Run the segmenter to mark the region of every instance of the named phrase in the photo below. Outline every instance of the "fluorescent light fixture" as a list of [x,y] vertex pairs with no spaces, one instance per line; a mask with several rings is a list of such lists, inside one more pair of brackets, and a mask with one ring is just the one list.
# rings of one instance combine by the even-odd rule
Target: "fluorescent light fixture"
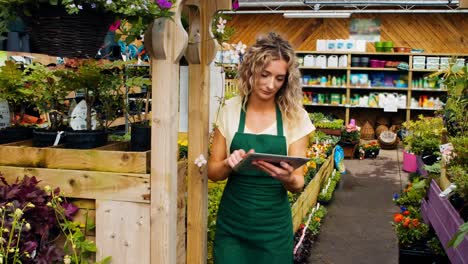
[[321,11],[316,12],[312,11],[307,11],[309,12],[284,12],[283,15],[286,18],[348,18],[351,16],[351,12],[319,12]]

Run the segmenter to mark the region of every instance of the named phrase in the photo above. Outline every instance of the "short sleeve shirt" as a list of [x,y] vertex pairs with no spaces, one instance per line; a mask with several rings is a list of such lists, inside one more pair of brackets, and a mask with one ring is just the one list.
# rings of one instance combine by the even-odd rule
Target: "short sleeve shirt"
[[[226,101],[224,106],[220,110],[216,121],[216,125],[220,132],[226,138],[227,155],[230,155],[230,146],[235,134],[238,130],[240,119],[240,113],[242,105],[242,101],[240,96],[237,96]],[[289,146],[296,141],[316,130],[310,119],[306,110],[301,108],[299,122],[293,126],[288,126],[283,119],[283,129],[287,144],[287,148],[289,151]],[[255,134],[264,134],[277,135],[277,125],[275,121],[272,125],[261,132]],[[244,133],[249,133],[253,134],[253,132],[249,131],[247,127],[244,128]]]

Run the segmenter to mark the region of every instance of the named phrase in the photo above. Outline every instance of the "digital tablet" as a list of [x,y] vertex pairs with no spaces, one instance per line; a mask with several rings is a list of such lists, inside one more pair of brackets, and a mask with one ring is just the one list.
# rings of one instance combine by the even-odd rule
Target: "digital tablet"
[[258,167],[252,164],[253,161],[261,160],[272,164],[276,166],[281,167],[279,162],[283,161],[287,163],[295,169],[301,166],[310,161],[310,158],[290,156],[280,155],[261,153],[250,153],[232,169],[237,172],[247,171],[249,172],[257,170],[258,171],[262,171]]

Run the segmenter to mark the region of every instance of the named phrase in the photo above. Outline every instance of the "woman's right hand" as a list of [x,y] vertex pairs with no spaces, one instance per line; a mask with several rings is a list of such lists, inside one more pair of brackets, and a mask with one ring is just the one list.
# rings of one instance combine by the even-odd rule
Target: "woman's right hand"
[[233,168],[248,154],[256,152],[253,149],[249,150],[246,154],[245,150],[241,149],[237,150],[236,150],[229,155],[229,157],[224,160],[225,164],[229,166],[231,168]]

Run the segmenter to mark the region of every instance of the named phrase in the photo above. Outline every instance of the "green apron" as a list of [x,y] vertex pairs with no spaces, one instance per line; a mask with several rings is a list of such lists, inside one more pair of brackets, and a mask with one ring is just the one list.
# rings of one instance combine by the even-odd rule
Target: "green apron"
[[[233,172],[229,177],[220,204],[217,217],[217,225],[214,246],[214,264],[293,264],[293,236],[291,210],[286,190],[280,181],[263,172],[245,173],[241,175]],[[283,134],[283,126],[281,112],[277,105],[276,109],[277,135],[255,134],[244,133],[245,119],[246,113],[241,109],[239,128],[233,139],[230,149],[230,153],[238,149],[248,150],[253,149],[257,152],[275,154],[287,155],[287,147],[286,140]]]

